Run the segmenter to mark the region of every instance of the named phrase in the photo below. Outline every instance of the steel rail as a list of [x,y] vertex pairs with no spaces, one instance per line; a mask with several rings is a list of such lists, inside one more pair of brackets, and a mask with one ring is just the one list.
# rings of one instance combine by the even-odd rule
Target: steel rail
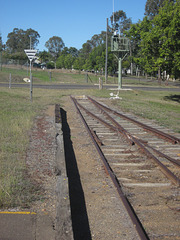
[[147,147],[151,149],[157,154],[160,156],[165,158],[171,162],[175,165],[179,167],[180,167],[180,163],[179,161],[172,158],[152,147],[148,145],[149,144],[141,139],[138,139],[138,138],[134,136],[129,133],[116,121],[106,112],[101,107],[100,104],[96,105],[97,102],[96,101],[92,101],[94,99],[90,99],[92,100],[90,101],[94,104],[100,109],[101,109],[102,113],[107,116],[110,120],[111,121],[115,124],[117,128],[122,130],[126,135],[127,133],[127,138],[130,138],[135,143],[134,138],[141,142],[143,144]]
[[131,144],[132,145],[134,145],[134,143],[129,134],[125,129],[119,126],[117,127],[119,128],[117,128],[110,124],[105,121],[89,111],[81,105],[81,104],[76,101],[76,104],[81,108],[89,115],[94,118],[95,118],[104,125],[110,129],[116,132],[120,132]]
[[175,165],[179,167],[180,167],[180,161],[172,158],[165,154],[150,146],[146,143],[144,142],[142,142],[145,146],[151,149],[160,156],[165,158],[171,162]]
[[145,124],[131,118],[123,114],[109,108],[105,106],[88,96],[87,97],[90,101],[95,102],[103,108],[110,112],[111,112],[117,116],[119,116],[128,120],[135,123],[140,126],[149,131],[152,132],[157,135],[162,137],[163,138],[167,139],[169,141],[175,143],[173,144],[179,143],[180,145],[180,139],[169,134],[163,132],[159,130],[149,126]]
[[[165,176],[172,181],[175,185],[179,186],[180,184],[180,179],[167,168],[164,164],[160,162],[158,158],[151,153],[144,145],[143,141],[138,139],[126,131],[122,131],[123,127],[116,121],[106,112],[103,109],[100,105],[95,102],[97,101],[91,101],[95,106],[101,110],[103,114],[105,114],[107,118],[115,124],[118,130],[121,129],[121,132],[125,133],[128,140],[128,138],[130,138],[132,142],[136,144],[144,153],[148,157],[154,161],[155,163],[160,169]],[[95,118],[97,116],[93,114]],[[85,109],[84,106],[83,108]]]
[[94,130],[90,128],[91,133],[98,144],[100,146],[104,145],[103,144],[102,142],[98,137],[95,131],[92,131]]
[[77,100],[71,96],[71,98],[82,120],[84,125],[88,132],[90,137],[98,152],[104,165],[106,171],[109,175],[110,176],[117,191],[119,195],[121,200],[122,200],[123,204],[126,209],[135,228],[141,240],[149,240],[149,238],[135,212],[133,208],[124,194],[117,178],[113,172],[106,159],[98,144],[94,138],[89,127],[84,118],[78,106]]

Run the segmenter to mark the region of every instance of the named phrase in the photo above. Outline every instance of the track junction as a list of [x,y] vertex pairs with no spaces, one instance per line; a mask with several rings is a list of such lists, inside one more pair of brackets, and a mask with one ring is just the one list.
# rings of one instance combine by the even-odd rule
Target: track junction
[[145,125],[139,117],[123,113],[107,107],[105,104],[100,103],[89,97],[84,96],[79,98],[71,97],[80,116],[103,162],[106,172],[110,176],[127,211],[136,229],[140,239],[180,239],[180,234],[179,223],[180,217],[179,212],[180,208],[179,204],[180,198],[179,188],[180,182],[180,138],[168,130],[158,126],[149,121]]

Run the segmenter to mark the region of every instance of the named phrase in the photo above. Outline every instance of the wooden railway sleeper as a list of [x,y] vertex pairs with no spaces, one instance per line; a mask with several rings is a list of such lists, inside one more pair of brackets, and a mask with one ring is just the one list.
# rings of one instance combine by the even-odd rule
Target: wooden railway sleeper
[[150,159],[152,159],[164,174],[164,175],[172,181],[175,185],[179,186],[180,184],[180,179],[176,176],[163,164],[143,145],[141,141],[134,137],[129,133],[115,120],[106,112],[104,111],[100,105],[98,105],[92,101],[99,109],[101,109],[108,119],[115,124],[117,128],[121,130],[122,132],[126,134],[127,139],[131,139],[131,141],[135,143]]
[[175,144],[178,143],[180,144],[180,139],[169,134],[163,132],[159,130],[144,124],[129,117],[116,111],[109,108],[103,105],[91,98],[87,96],[88,99],[96,105],[98,105],[110,112],[111,112],[116,115],[119,116],[120,116],[130,121],[135,123],[140,126],[149,131],[152,132],[158,136],[159,136],[164,139],[166,139],[171,142]]
[[124,194],[122,190],[118,180],[116,176],[109,165],[104,155],[99,146],[96,142],[89,127],[86,122],[82,114],[77,105],[78,105],[77,101],[71,96],[72,101],[73,101],[76,108],[87,130],[98,152],[104,164],[105,169],[107,173],[108,173],[112,180],[114,185],[115,186],[120,197],[131,219],[133,224],[134,225],[139,236],[141,240],[149,240],[149,238],[143,227],[134,210],[130,203]]

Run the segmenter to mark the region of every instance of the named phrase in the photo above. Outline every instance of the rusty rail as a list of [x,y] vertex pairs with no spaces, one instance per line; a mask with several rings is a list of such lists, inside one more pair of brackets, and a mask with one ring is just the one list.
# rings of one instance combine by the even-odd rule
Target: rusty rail
[[134,142],[133,141],[126,130],[120,126],[118,127],[117,128],[110,124],[105,121],[89,111],[85,108],[79,103],[76,100],[76,104],[82,109],[89,115],[94,118],[95,118],[104,125],[115,132],[120,132],[133,146],[134,144]]
[[164,154],[156,149],[148,145],[147,143],[143,142],[144,145],[151,149],[157,154],[162,157],[165,158],[171,162],[175,165],[179,167],[180,167],[180,161],[177,160],[170,157],[165,154]]
[[[101,110],[103,114],[105,114],[107,118],[115,124],[118,130],[121,129],[122,132],[126,134],[126,138],[129,139],[139,147],[144,153],[147,156],[155,162],[155,163],[160,169],[166,177],[172,181],[175,185],[179,186],[180,184],[180,179],[169,170],[164,164],[159,161],[157,157],[152,154],[145,146],[149,147],[141,140],[135,137],[131,135],[131,134],[124,130],[124,131],[122,130],[123,128],[120,124],[111,117],[108,113],[103,110],[103,107],[100,106],[102,105],[92,99],[91,100],[91,101],[95,106]],[[162,154],[160,152],[151,147],[151,149],[153,149],[157,153],[162,156],[164,157],[167,155]],[[171,162],[178,164],[175,160]],[[170,158],[168,159],[167,157],[165,158],[169,160],[170,160]],[[95,118],[95,115],[94,116]]]
[[149,240],[149,238],[144,229],[140,221],[134,211],[131,205],[126,197],[123,192],[120,185],[118,180],[113,172],[106,159],[98,144],[94,138],[89,127],[86,122],[79,108],[78,107],[79,104],[77,103],[76,99],[74,99],[71,95],[71,98],[82,120],[93,142],[102,160],[106,171],[111,178],[124,205],[132,221],[133,225],[134,225],[139,236],[141,240]]
[[161,137],[162,138],[167,140],[175,144],[178,143],[180,144],[180,139],[176,137],[169,134],[163,132],[159,130],[149,126],[145,124],[131,118],[125,115],[114,110],[112,110],[109,108],[103,105],[91,98],[92,97],[87,96],[88,99],[93,102],[110,112],[111,112],[117,116],[119,116],[130,121],[135,123],[148,131],[149,131]]

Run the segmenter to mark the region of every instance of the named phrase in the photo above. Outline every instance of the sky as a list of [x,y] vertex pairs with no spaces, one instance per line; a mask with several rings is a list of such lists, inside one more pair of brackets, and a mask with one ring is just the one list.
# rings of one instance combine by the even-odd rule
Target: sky
[[8,34],[15,28],[26,30],[30,28],[38,32],[40,36],[39,43],[37,47],[39,51],[47,50],[44,45],[51,37],[56,36],[61,37],[66,47],[74,47],[80,50],[86,41],[91,39],[93,35],[102,33],[100,31],[106,31],[106,19],[110,17],[114,11],[124,10],[128,18],[131,18],[132,22],[135,23],[144,18],[145,6],[147,0],[47,0],[29,0],[31,1],[23,0],[1,0],[0,11],[0,34],[1,34],[3,43],[6,43]]

